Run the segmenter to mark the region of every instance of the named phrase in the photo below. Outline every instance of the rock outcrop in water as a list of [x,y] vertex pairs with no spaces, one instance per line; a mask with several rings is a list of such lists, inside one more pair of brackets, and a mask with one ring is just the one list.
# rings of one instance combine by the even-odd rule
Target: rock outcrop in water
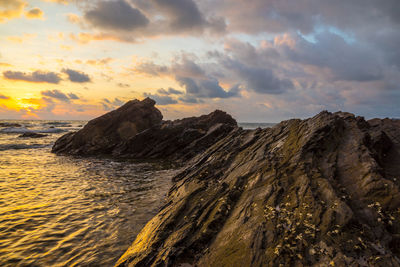
[[207,115],[172,121],[162,121],[161,111],[154,107],[155,101],[149,98],[142,101],[134,100],[113,111],[91,121],[82,129],[75,133],[68,133],[55,142],[52,152],[75,155],[101,155],[108,154],[117,157],[127,157],[131,159],[168,159],[182,162],[205,150],[218,140],[228,135],[237,125],[236,121],[225,112],[217,110]]
[[40,138],[48,136],[49,135],[43,134],[32,132],[26,132],[22,134],[18,137],[23,138]]
[[147,97],[144,101],[134,100],[128,102],[119,108],[104,115],[92,120],[87,123],[84,128],[77,132],[72,132],[65,135],[58,139],[54,145],[52,151],[56,153],[61,153],[77,155],[89,155],[110,154],[115,147],[140,132],[153,126],[161,123],[162,119],[162,115],[160,111],[154,107],[155,101]]
[[[295,119],[282,122],[273,128],[252,130],[235,129],[223,139],[216,139],[215,144],[189,161],[185,169],[174,178],[174,184],[168,195],[167,203],[160,211],[142,230],[132,245],[118,262],[116,266],[400,266],[400,121],[385,119],[366,120],[348,113],[335,113],[323,112],[312,118],[304,120]],[[162,126],[157,126],[154,132],[145,133],[135,142],[142,143],[142,147],[130,152],[149,155],[145,149],[147,141],[153,144],[161,137]],[[156,151],[162,151],[162,146]]]
[[114,156],[122,156],[131,158],[148,159],[164,159],[168,158],[171,160],[185,161],[205,150],[217,141],[226,136],[234,129],[237,128],[237,123],[231,116],[220,110],[217,110],[209,114],[201,116],[172,121],[165,121],[160,124],[150,128],[134,136],[125,142],[121,143],[113,152]]

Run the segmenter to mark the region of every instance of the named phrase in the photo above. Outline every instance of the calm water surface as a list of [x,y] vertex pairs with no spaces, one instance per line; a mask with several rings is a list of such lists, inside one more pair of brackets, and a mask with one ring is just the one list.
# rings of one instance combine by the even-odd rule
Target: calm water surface
[[[50,153],[51,146],[57,138],[69,131],[79,129],[84,122],[18,121],[25,127],[0,127],[0,266],[112,266],[133,241],[137,234],[147,221],[153,217],[163,203],[164,196],[170,186],[170,179],[176,171],[163,169],[158,165],[146,163],[137,163],[107,159],[58,156]],[[47,132],[48,137],[33,139],[19,137],[22,131]]]

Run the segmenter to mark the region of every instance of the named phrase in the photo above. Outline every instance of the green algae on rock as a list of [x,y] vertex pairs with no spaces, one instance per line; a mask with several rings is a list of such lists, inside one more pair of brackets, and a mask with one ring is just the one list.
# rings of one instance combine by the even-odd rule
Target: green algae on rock
[[226,137],[216,140],[213,145],[187,162],[186,167],[172,179],[174,183],[167,196],[167,203],[154,218],[147,223],[132,245],[120,259],[115,266],[400,266],[400,124],[399,120],[377,119],[368,121],[349,113],[330,113],[325,111],[309,119],[284,121],[272,128],[251,130],[233,129]]

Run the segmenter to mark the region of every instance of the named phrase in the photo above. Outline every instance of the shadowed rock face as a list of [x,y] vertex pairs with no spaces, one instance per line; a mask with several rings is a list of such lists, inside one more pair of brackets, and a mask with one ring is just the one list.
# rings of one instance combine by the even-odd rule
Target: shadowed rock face
[[142,230],[132,245],[118,262],[117,266],[278,266],[370,266],[400,266],[400,121],[386,119],[366,121],[349,113],[333,113],[323,112],[310,119],[285,121],[272,128],[252,130],[235,129],[226,137],[218,140],[204,152],[197,155],[188,162],[187,167],[174,178],[174,184],[168,195],[168,202],[160,211]]
[[155,101],[147,97],[144,101],[134,100],[128,102],[119,108],[93,120],[89,121],[85,127],[76,133],[68,133],[57,140],[53,147],[52,152],[76,155],[85,155],[110,154],[117,145],[144,130],[161,123],[162,119],[162,115],[160,111],[154,107]]
[[166,121],[160,124],[150,128],[134,136],[125,142],[121,143],[112,153],[116,156],[122,156],[131,158],[150,159],[163,159],[168,158],[172,160],[185,161],[205,150],[217,141],[226,136],[237,126],[236,121],[228,114],[219,110],[217,110],[209,114],[201,116],[172,121]]
[[111,154],[117,157],[127,157],[133,159],[167,159],[182,162],[204,151],[218,140],[228,135],[237,125],[236,121],[225,112],[217,110],[207,115],[172,121],[162,121],[161,111],[154,107],[155,101],[148,98],[142,101],[134,100],[113,111],[91,121],[81,130],[75,133],[69,133],[58,139],[53,147],[52,152],[76,155],[98,155]]

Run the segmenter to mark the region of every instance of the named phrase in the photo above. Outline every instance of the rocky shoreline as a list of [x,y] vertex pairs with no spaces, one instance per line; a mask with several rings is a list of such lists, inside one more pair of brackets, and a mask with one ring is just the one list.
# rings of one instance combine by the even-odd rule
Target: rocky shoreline
[[325,111],[309,119],[303,120],[296,119],[285,121],[268,129],[242,130],[231,116],[221,111],[216,111],[208,115],[170,122],[162,121],[162,115],[154,106],[154,100],[131,101],[120,108],[88,123],[81,131],[63,136],[54,145],[53,152],[76,155],[97,155],[102,154],[140,159],[166,159],[182,163],[184,167],[173,179],[173,185],[167,196],[167,202],[157,215],[144,227],[132,245],[120,259],[115,266],[400,266],[400,121],[389,119],[366,120],[344,112],[330,113]]

